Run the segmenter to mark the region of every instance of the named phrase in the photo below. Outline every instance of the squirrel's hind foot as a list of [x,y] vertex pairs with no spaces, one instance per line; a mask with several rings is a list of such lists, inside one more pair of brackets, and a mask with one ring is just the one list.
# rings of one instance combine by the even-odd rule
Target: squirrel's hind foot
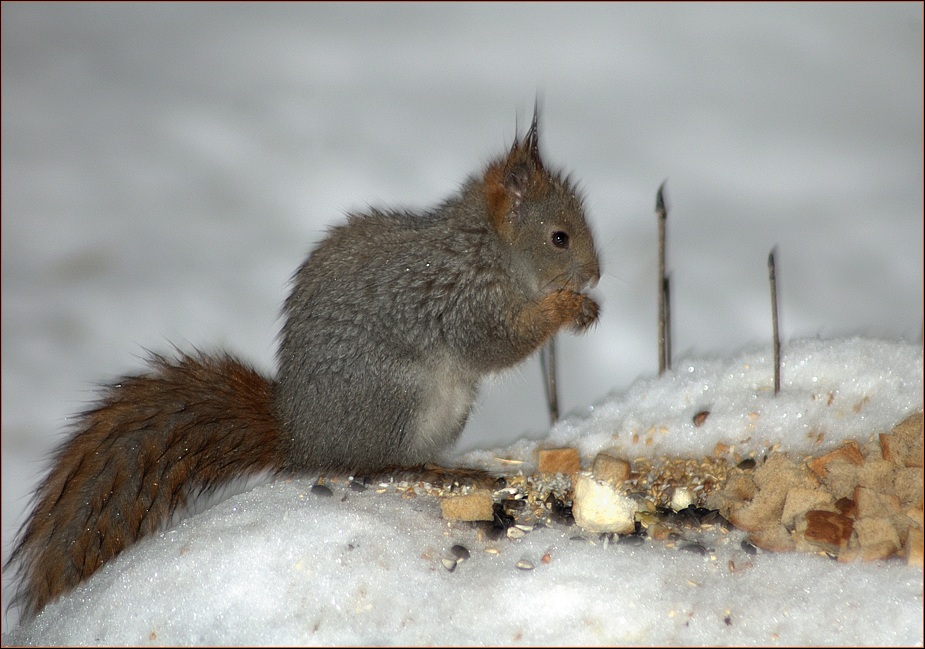
[[496,489],[503,485],[498,482],[502,479],[482,469],[457,467],[446,467],[432,463],[413,466],[389,466],[373,473],[361,477],[372,481],[391,478],[398,481],[419,482],[424,482],[450,490],[455,490],[465,487]]

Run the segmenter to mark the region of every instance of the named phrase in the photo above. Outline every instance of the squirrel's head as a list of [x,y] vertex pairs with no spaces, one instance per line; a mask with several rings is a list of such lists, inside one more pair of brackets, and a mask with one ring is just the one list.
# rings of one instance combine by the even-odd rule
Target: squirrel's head
[[516,139],[509,153],[488,166],[483,177],[491,225],[512,255],[515,268],[532,289],[541,292],[565,289],[581,292],[596,285],[600,277],[600,264],[591,232],[586,221],[581,197],[568,178],[547,170],[540,155],[537,116],[535,111],[532,122],[523,140]]

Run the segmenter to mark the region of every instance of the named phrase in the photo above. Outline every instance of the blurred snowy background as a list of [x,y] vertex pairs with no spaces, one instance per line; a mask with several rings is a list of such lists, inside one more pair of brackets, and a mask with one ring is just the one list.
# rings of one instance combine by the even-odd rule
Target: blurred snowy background
[[[580,180],[605,267],[597,295],[604,309],[600,325],[584,337],[560,337],[559,364],[563,412],[581,408],[656,372],[654,191],[667,177],[674,355],[724,356],[770,338],[766,254],[777,245],[783,337],[859,335],[918,341],[922,331],[923,21],[921,4],[676,5],[672,4],[155,4],[151,5],[2,3],[2,515],[4,560],[45,460],[72,416],[94,398],[94,385],[142,368],[144,349],[223,347],[269,372],[288,278],[328,226],[366,205],[431,207],[510,144],[540,95],[544,156]],[[487,385],[460,448],[497,446],[548,428],[536,360]]]

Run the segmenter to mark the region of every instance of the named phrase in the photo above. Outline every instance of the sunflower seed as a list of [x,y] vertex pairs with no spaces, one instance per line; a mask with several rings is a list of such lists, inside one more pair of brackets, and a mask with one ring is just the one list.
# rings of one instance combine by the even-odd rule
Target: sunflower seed
[[450,550],[453,555],[460,561],[466,560],[470,558],[470,553],[468,549],[461,545],[457,544],[452,546]]
[[324,485],[316,484],[311,487],[311,493],[317,496],[324,497],[330,497],[333,495],[333,491],[328,487]]

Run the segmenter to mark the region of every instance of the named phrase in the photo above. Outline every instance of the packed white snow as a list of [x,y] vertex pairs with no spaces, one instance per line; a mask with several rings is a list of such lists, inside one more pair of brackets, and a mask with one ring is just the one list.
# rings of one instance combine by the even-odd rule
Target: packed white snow
[[[275,481],[235,496],[132,547],[71,594],[48,606],[32,623],[4,637],[4,644],[413,645],[703,645],[913,645],[922,643],[922,571],[899,559],[846,565],[818,555],[747,553],[738,532],[716,538],[703,556],[650,540],[637,547],[608,541],[555,522],[516,539],[485,540],[473,524],[443,521],[435,496],[403,497],[393,490],[356,492],[343,483],[331,483],[333,498],[312,494],[313,479]],[[724,360],[687,359],[661,378],[646,379],[559,424],[541,444],[577,446],[586,464],[601,449],[620,448],[626,456],[707,456],[717,442],[734,445],[744,454],[776,447],[795,456],[837,445],[845,439],[868,440],[922,407],[923,358],[921,345],[854,338],[794,342],[784,347],[781,394],[774,396],[770,349],[749,350]],[[507,448],[475,451],[453,458],[455,463],[510,471],[510,460],[523,460],[522,470],[530,471],[536,442],[521,441]],[[471,555],[451,572],[442,565],[456,543],[465,546]],[[693,425],[692,414],[707,407],[711,415],[700,428]],[[526,560],[534,569],[517,568]]]

